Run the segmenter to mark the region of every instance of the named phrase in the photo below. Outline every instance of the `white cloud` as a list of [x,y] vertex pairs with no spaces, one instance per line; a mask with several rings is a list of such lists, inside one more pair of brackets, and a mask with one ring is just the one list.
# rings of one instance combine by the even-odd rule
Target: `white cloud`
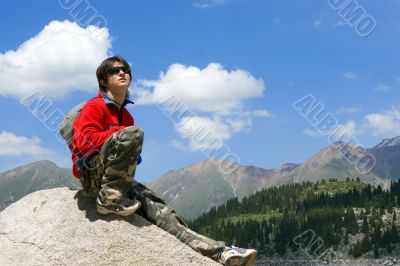
[[[379,138],[388,138],[400,135],[400,106],[394,106],[390,109],[380,112],[372,113],[365,115],[364,120],[357,123],[352,120],[350,120],[343,124],[339,124],[336,129],[330,132],[332,134],[337,137],[344,136],[353,136],[365,134],[381,137]],[[324,136],[316,130],[305,129],[302,133],[308,136],[315,137],[319,137]],[[354,108],[354,111],[359,111],[359,108]],[[348,108],[351,112],[353,108]],[[343,108],[344,110],[347,108]]]
[[263,110],[257,109],[259,110],[255,110],[251,113],[255,116],[262,117],[269,117],[273,115],[269,112],[265,110]]
[[162,102],[171,97],[177,97],[193,109],[205,112],[215,112],[221,115],[229,115],[235,112],[241,112],[243,105],[243,101],[247,99],[262,96],[264,89],[264,83],[262,79],[257,79],[248,72],[240,69],[229,71],[225,70],[222,65],[215,63],[211,63],[203,69],[193,66],[187,66],[180,64],[174,64],[169,67],[166,73],[161,72],[160,76],[158,80],[143,80],[139,81],[139,88],[136,88],[137,99],[136,104],[157,104]]
[[393,107],[389,110],[387,110],[380,113],[375,113],[369,114],[365,117],[366,123],[367,128],[371,129],[373,135],[377,135],[385,137],[392,137],[400,134],[400,107]]
[[[89,90],[97,87],[97,81],[95,77],[95,71],[100,62],[106,58],[111,47],[111,42],[107,29],[100,29],[92,25],[82,29],[77,23],[68,21],[52,21],[47,25],[35,36],[21,44],[16,50],[11,50],[4,53],[0,53],[0,95],[6,95],[18,97],[23,97],[31,94],[35,91],[40,91],[49,97],[61,97],[74,90]],[[94,36],[93,32],[102,32]]]
[[344,77],[349,80],[354,80],[358,78],[357,75],[356,75],[352,72],[346,72],[342,74],[344,75]]
[[227,119],[227,123],[232,131],[235,132],[239,132],[245,130],[249,130],[252,124],[252,121],[250,117],[249,117],[245,119]]
[[353,136],[359,133],[355,122],[351,120],[350,120],[343,124],[339,124],[333,133],[336,136]]
[[321,20],[315,20],[313,23],[313,24],[315,27],[319,27],[322,23]]
[[376,88],[374,88],[378,91],[387,92],[390,90],[390,87],[386,85],[381,82],[380,82]]
[[[134,91],[137,105],[158,104],[162,107],[172,98],[182,106],[186,106],[179,111],[183,114],[174,115],[175,127],[180,136],[187,144],[186,150],[195,151],[221,147],[225,141],[231,138],[232,134],[250,130],[253,117],[267,117],[273,115],[267,111],[260,109],[252,110],[246,105],[248,99],[259,97],[263,95],[264,83],[262,79],[257,79],[248,72],[240,69],[229,71],[224,69],[222,65],[215,63],[211,63],[203,69],[193,66],[187,66],[180,64],[172,64],[165,73],[161,72],[158,80],[140,80]],[[195,133],[200,129],[205,130],[213,135],[216,141],[210,144],[205,140],[200,140]],[[181,141],[174,140],[170,144],[181,151],[185,145]]]
[[38,137],[34,137],[30,138],[23,136],[18,136],[10,132],[6,131],[2,131],[0,134],[0,156],[11,156],[15,157],[24,156],[31,156],[37,159],[44,158],[55,155],[55,152],[41,146],[41,141]]
[[194,7],[202,9],[206,8],[210,8],[215,6],[217,5],[221,5],[226,3],[226,0],[210,0],[206,2],[200,2],[202,3],[196,2],[194,2],[193,5]]
[[217,119],[212,119],[205,117],[192,116],[188,116],[183,118],[176,126],[177,130],[183,139],[189,140],[189,150],[194,151],[201,150],[218,149],[222,147],[224,141],[231,137],[231,130],[228,125],[221,121]]
[[344,108],[346,107],[342,107],[338,109],[337,112],[338,114],[345,113],[357,113],[361,112],[361,108],[357,107],[350,107]]

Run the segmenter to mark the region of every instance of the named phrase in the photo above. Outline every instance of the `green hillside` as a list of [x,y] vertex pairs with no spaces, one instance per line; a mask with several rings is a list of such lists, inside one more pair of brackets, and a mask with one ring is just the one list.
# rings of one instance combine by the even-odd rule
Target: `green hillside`
[[224,205],[217,208],[212,208],[209,213],[204,214],[189,224],[193,229],[212,238],[245,247],[250,247],[258,249],[260,253],[269,256],[284,256],[289,253],[304,252],[304,243],[300,243],[301,237],[310,232],[317,238],[322,240],[324,249],[320,250],[308,250],[313,254],[311,258],[321,258],[323,250],[336,250],[341,257],[351,256],[356,257],[368,254],[377,257],[383,254],[400,251],[399,222],[397,218],[400,214],[400,180],[391,182],[390,190],[383,190],[381,186],[374,187],[356,180],[338,181],[333,179],[316,183],[307,182],[287,185],[265,189],[244,199],[240,203],[236,198],[230,200]]
[[343,159],[333,159],[327,163],[322,163],[316,166],[311,162],[307,162],[298,169],[284,178],[285,182],[284,184],[296,182],[311,181],[311,182],[320,181],[323,179],[329,180],[328,179],[334,178],[340,181],[345,181],[347,177],[359,177],[363,183],[369,183],[375,185],[379,185],[380,183],[376,176],[371,173],[361,174],[355,169],[354,165],[350,165],[347,161]]

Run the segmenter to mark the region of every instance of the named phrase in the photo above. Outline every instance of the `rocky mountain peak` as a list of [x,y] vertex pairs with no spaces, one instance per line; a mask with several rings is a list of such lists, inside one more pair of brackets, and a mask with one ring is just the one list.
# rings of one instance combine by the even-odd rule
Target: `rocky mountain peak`
[[289,172],[293,170],[294,169],[299,166],[299,164],[291,163],[286,163],[280,166],[280,171],[285,172]]
[[381,141],[380,143],[376,145],[373,149],[379,149],[388,147],[399,146],[400,144],[400,136],[396,136],[398,137],[388,138],[386,138]]

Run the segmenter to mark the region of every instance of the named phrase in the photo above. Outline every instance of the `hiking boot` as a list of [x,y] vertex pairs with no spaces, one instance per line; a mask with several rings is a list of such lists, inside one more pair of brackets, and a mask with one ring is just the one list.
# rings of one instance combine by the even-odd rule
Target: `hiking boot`
[[104,215],[109,214],[114,214],[122,216],[128,216],[134,213],[140,208],[141,204],[138,200],[134,200],[126,198],[121,204],[113,203],[103,204],[99,196],[98,195],[96,202],[97,208],[97,212]]
[[219,262],[227,266],[251,266],[257,254],[257,251],[253,249],[248,249],[240,248],[233,246],[229,247],[225,247],[223,251],[222,251],[220,255]]

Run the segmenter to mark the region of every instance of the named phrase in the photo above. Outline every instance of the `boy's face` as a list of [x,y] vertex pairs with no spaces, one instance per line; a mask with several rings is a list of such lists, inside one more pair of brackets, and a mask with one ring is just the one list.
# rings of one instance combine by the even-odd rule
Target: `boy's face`
[[126,68],[124,71],[124,66],[122,63],[118,62],[114,62],[113,65],[112,73],[108,74],[107,78],[107,82],[106,84],[107,90],[110,90],[111,92],[115,92],[119,90],[126,93],[128,89],[131,82],[130,76],[127,71],[125,74]]

